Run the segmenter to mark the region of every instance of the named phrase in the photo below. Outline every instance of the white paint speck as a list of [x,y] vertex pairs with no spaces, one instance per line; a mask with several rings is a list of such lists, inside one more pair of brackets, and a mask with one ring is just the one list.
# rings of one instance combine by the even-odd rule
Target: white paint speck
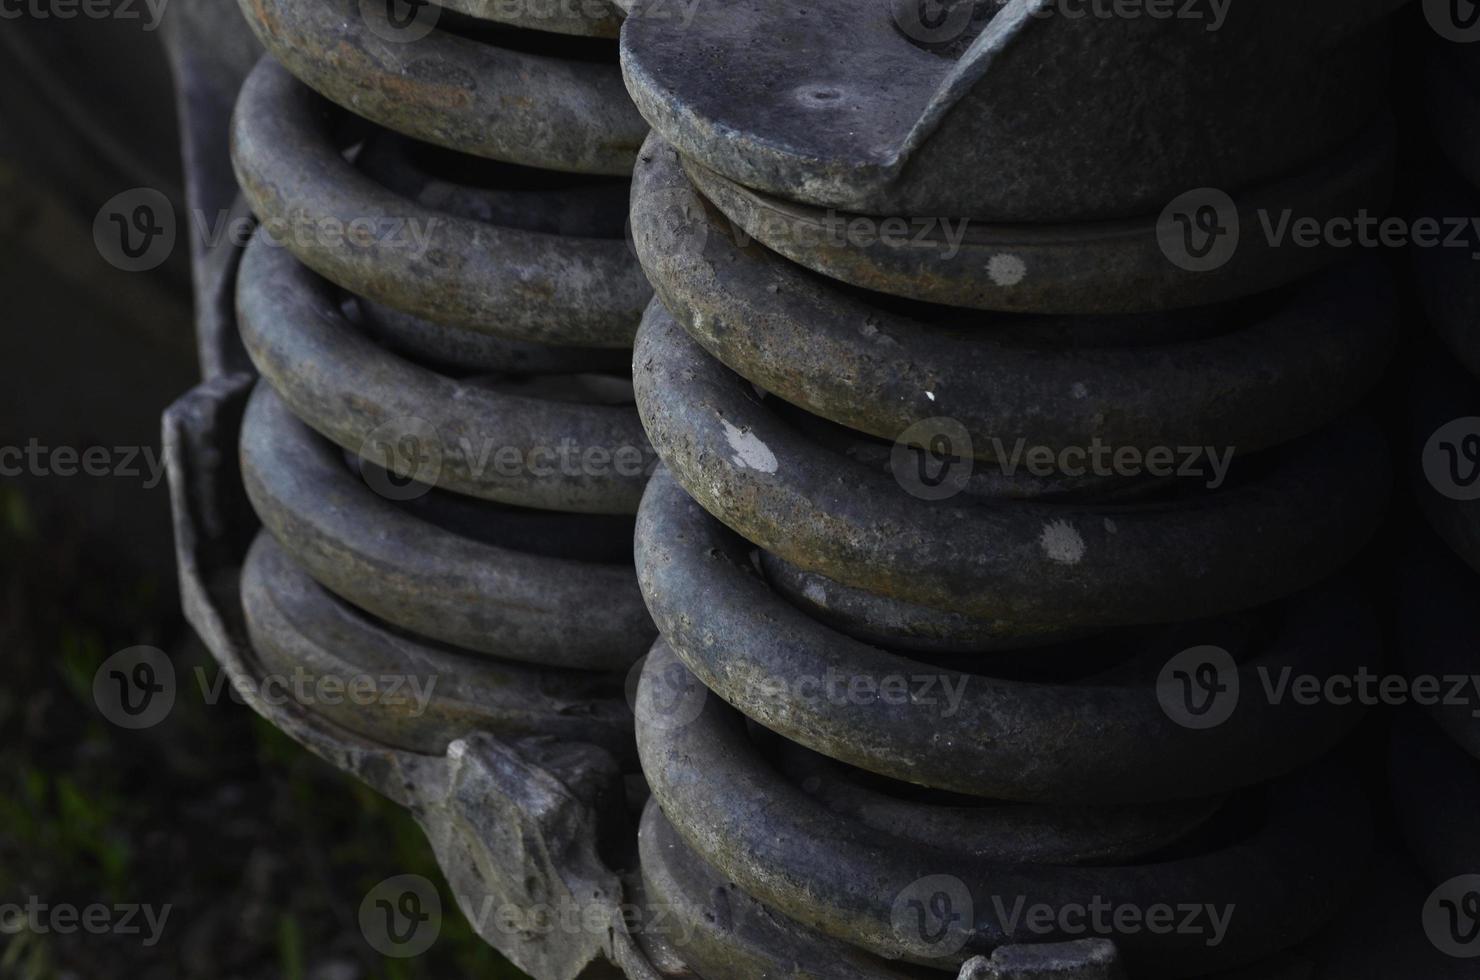
[[1087,549],[1080,534],[1068,521],[1060,520],[1045,524],[1039,540],[1046,555],[1053,561],[1068,564],[1078,564]]
[[1026,265],[1022,258],[1016,255],[1007,253],[1002,253],[992,257],[987,264],[987,271],[990,278],[996,285],[1005,287],[1017,285],[1026,277],[1027,270]]
[[721,420],[724,426],[727,440],[733,452],[732,463],[769,474],[776,473],[779,464],[776,456],[758,437],[733,425],[727,420]]
[[924,393],[928,399],[934,402],[936,397],[934,393],[930,391],[925,391]]
[[446,751],[446,755],[451,761],[456,762],[462,760],[468,751],[468,744],[462,739],[454,739],[448,745]]
[[826,607],[827,594],[825,588],[819,583],[815,581],[810,581],[803,587],[803,593],[805,597],[816,605]]

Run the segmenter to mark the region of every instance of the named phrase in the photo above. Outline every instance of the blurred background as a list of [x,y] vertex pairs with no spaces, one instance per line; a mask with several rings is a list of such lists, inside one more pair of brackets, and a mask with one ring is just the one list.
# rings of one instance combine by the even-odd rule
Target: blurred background
[[[179,612],[159,420],[163,409],[200,379],[192,320],[190,234],[196,215],[187,207],[175,91],[167,48],[176,0],[8,0],[0,5],[0,295],[6,308],[0,346],[7,382],[0,390],[0,700],[0,978],[284,978],[519,977],[460,918],[419,830],[406,813],[297,747],[239,703]],[[443,890],[443,922],[431,952],[413,959],[385,959],[368,945],[358,926],[359,905],[380,880],[400,874],[423,874]],[[166,721],[132,732],[105,720],[92,698],[94,675],[110,654],[143,644],[164,650],[174,660],[179,693]],[[107,203],[145,187],[166,195],[177,219],[176,242],[154,269],[126,272],[95,235],[108,233]],[[178,36],[174,42],[208,68],[227,56],[221,51]],[[225,173],[219,163],[194,203],[207,202]],[[197,122],[222,115],[210,102],[196,105]],[[237,16],[231,0],[212,0],[217,16]]]

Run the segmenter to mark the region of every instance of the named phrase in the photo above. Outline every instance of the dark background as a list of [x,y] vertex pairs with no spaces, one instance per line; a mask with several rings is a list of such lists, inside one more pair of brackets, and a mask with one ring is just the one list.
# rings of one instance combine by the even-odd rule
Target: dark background
[[[160,452],[159,414],[199,380],[192,328],[188,238],[174,95],[161,35],[140,19],[39,16],[6,3],[0,23],[0,345],[0,447],[103,447],[134,452],[140,475],[0,477],[0,903],[86,906],[95,903],[171,906],[160,941],[147,947],[143,935],[25,931],[0,937],[0,978],[285,978],[518,977],[458,916],[417,826],[399,809],[302,750],[219,690],[217,669],[178,611],[167,484],[152,485],[143,454]],[[443,889],[444,920],[433,950],[412,960],[383,959],[363,940],[356,917],[362,898],[382,878],[422,873]],[[180,690],[171,716],[156,728],[131,733],[108,723],[92,700],[93,675],[109,654],[138,645],[158,646],[174,659]],[[173,201],[182,231],[167,262],[148,273],[125,273],[106,262],[94,244],[93,220],[111,196],[138,187],[157,188]]]

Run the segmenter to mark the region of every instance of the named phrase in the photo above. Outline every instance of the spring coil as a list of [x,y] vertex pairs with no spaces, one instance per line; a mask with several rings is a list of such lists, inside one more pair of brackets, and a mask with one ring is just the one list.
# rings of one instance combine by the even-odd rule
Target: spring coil
[[537,735],[598,744],[633,769],[632,723],[622,679],[654,637],[629,558],[632,522],[652,455],[633,406],[627,372],[633,335],[651,292],[624,237],[628,174],[645,127],[625,96],[615,58],[616,10],[586,3],[583,14],[511,29],[492,6],[471,2],[413,9],[415,21],[397,20],[395,7],[319,0],[269,0],[240,6],[268,53],[242,87],[232,127],[232,165],[260,227],[241,260],[236,304],[242,341],[260,377],[243,419],[240,448],[244,485],[263,526],[243,568],[241,594],[250,640],[270,670],[346,678],[394,676],[431,685],[427,703],[412,711],[409,699],[307,706],[354,733],[398,749],[441,755],[451,740],[477,730],[510,737]]
[[[633,381],[642,422],[662,461],[639,508],[635,552],[642,591],[661,634],[644,667],[636,703],[638,751],[653,794],[639,834],[646,894],[690,928],[665,951],[705,980],[779,975],[836,978],[963,976],[1303,976],[1289,953],[1336,912],[1371,834],[1360,792],[1329,755],[1361,711],[1259,698],[1260,676],[1345,676],[1376,663],[1375,622],[1346,568],[1378,526],[1388,493],[1385,443],[1353,409],[1384,372],[1394,339],[1394,291],[1381,265],[1302,256],[1295,280],[1268,254],[1200,282],[1150,267],[1154,219],[1134,229],[1146,183],[1093,198],[1114,167],[1047,206],[1037,172],[998,187],[967,145],[1011,154],[1019,144],[976,139],[994,124],[992,84],[972,88],[905,166],[882,175],[864,140],[887,143],[912,59],[908,41],[839,3],[791,19],[758,1],[729,4],[679,29],[634,15],[623,28],[624,70],[635,101],[654,128],[633,172],[633,240],[656,293],[635,340]],[[1334,112],[1297,106],[1285,126],[1322,116],[1319,159],[1273,189],[1258,176],[1281,152],[1223,176],[1241,199],[1283,194],[1317,213],[1365,198],[1391,152],[1369,101]],[[1167,445],[1236,447],[1231,479],[1212,487],[1113,472],[1018,473],[1007,464],[1016,441],[1062,460],[1065,449],[1101,442],[1147,454]],[[879,250],[818,233],[845,207],[871,221],[936,205],[999,222],[1044,218],[1069,224],[978,228],[971,260],[934,264],[943,243]],[[1110,907],[1232,907],[1226,934],[1028,925],[1012,907],[1085,908],[1100,900]],[[1032,129],[1034,164],[1097,154],[1093,128]],[[1104,38],[1058,37],[1066,49],[1103,41],[1133,75],[1144,34],[1097,25]],[[1270,125],[1204,89],[1199,106],[1235,133]],[[1242,690],[1230,712],[1209,725],[1192,718],[1194,681],[1206,692]],[[1185,137],[1166,120],[1140,119],[1123,138],[1165,146]],[[1055,46],[1025,20],[1011,25],[1042,56]],[[1258,85],[1231,63],[1218,84]],[[1255,44],[1260,31],[1244,20],[1232,45]],[[713,56],[701,71],[682,58],[696,48]],[[1094,90],[1070,70],[1054,85]],[[776,51],[744,40],[770,29]],[[1129,269],[1133,286],[1105,284]]]

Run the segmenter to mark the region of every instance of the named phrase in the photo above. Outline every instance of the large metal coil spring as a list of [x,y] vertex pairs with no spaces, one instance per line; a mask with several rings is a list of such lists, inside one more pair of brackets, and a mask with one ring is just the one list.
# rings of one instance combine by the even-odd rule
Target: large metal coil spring
[[[1409,472],[1416,499],[1432,534],[1416,533],[1402,570],[1399,611],[1405,669],[1414,688],[1423,680],[1439,689],[1423,710],[1414,709],[1395,727],[1391,747],[1391,777],[1399,820],[1407,843],[1432,892],[1425,910],[1435,944],[1449,955],[1468,959],[1480,951],[1480,835],[1472,815],[1480,805],[1480,720],[1468,687],[1476,672],[1476,638],[1480,615],[1474,596],[1480,569],[1480,336],[1480,284],[1471,247],[1413,249],[1413,266],[1420,296],[1436,339],[1415,365],[1411,399]],[[1480,130],[1477,126],[1476,86],[1480,81],[1480,57],[1463,45],[1435,37],[1425,50],[1425,91],[1430,128],[1446,158],[1425,172],[1419,206],[1421,216],[1442,224],[1480,213]]]
[[[1291,136],[1216,173],[1241,207],[1264,194],[1312,214],[1371,201],[1388,160],[1376,99],[1317,90],[1256,119],[1236,97],[1270,80],[1250,65],[1291,66],[1259,46],[1321,29],[1286,7],[1255,3],[1215,53],[1189,35],[1097,23],[1094,38],[1027,19],[1026,4],[969,6],[1012,57],[970,69],[981,43],[929,57],[888,18],[827,2],[794,16],[757,0],[740,0],[677,28],[634,14],[623,29],[623,65],[634,99],[654,128],[633,173],[633,239],[656,294],[635,340],[633,385],[644,426],[662,461],[637,515],[636,558],[643,593],[661,634],[643,670],[636,703],[638,752],[653,795],[639,836],[647,897],[690,927],[661,951],[707,980],[763,976],[847,978],[924,976],[1043,977],[1309,976],[1293,952],[1334,914],[1356,879],[1371,834],[1361,791],[1330,752],[1361,718],[1356,704],[1298,704],[1263,694],[1261,677],[1346,677],[1377,663],[1376,623],[1349,566],[1379,524],[1389,485],[1386,443],[1356,409],[1385,369],[1396,333],[1393,288],[1381,264],[1252,245],[1205,279],[1168,261],[1149,203],[1211,179],[1184,129],[1153,113],[1109,134],[1096,98],[1139,91],[1138,60],[1184,43],[1216,60],[1172,86],[1245,151],[1277,131]],[[1095,445],[1141,458],[1176,447],[1226,447],[1233,462],[1224,480],[1196,462],[1180,476],[1082,465]],[[982,218],[957,245],[977,250],[958,263],[940,238],[880,248],[886,222],[923,214]],[[1109,909],[1228,908],[1226,929],[1150,929],[1084,917],[1097,904]],[[1336,74],[1357,76],[1373,51],[1375,11],[1330,8]],[[1027,78],[1070,90],[1042,117],[1013,109]],[[904,125],[944,75],[949,98],[926,132]],[[1168,169],[1144,169],[1133,147],[1154,142]],[[828,232],[857,220],[873,231],[869,242]],[[1012,464],[1025,451],[1052,461],[1044,470]],[[682,57],[697,48],[711,55],[701,70]]]
[[389,698],[310,706],[347,730],[395,748],[441,755],[451,740],[478,731],[510,736],[543,735],[597,744],[635,769],[631,718],[622,680],[655,636],[631,568],[632,521],[653,455],[633,407],[629,377],[631,341],[650,292],[625,236],[629,172],[645,126],[628,102],[616,62],[616,11],[600,5],[512,26],[493,22],[532,8],[464,3],[409,8],[318,0],[243,2],[242,9],[269,53],[241,90],[233,124],[232,157],[240,185],[261,226],[239,265],[237,304],[241,338],[261,377],[247,408],[240,439],[243,482],[263,527],[242,571],[242,603],[252,641],[268,670],[345,678],[411,678],[431,685],[428,703],[397,711]]

